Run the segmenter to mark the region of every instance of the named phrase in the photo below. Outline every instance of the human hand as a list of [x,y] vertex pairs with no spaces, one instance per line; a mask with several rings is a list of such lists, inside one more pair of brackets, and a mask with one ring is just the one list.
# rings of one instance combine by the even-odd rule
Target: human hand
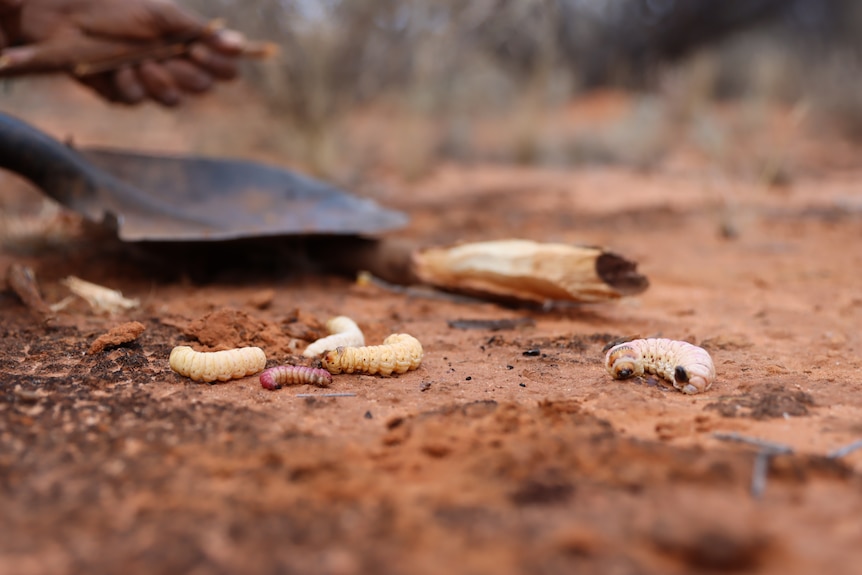
[[173,43],[189,43],[183,54],[123,64],[113,69],[77,78],[109,101],[134,104],[150,99],[167,106],[179,105],[184,95],[205,92],[219,80],[227,80],[236,77],[238,56],[243,52],[244,38],[236,31],[217,29],[168,0],[0,0],[0,75],[15,75],[43,72],[60,72],[75,73],[81,66],[119,58],[132,53],[154,53]]

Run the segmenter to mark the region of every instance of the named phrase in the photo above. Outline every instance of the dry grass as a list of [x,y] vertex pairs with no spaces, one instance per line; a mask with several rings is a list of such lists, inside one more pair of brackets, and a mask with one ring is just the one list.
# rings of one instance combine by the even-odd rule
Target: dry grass
[[[127,145],[125,125],[138,146],[262,158],[298,167],[344,184],[354,184],[382,167],[408,179],[422,177],[441,160],[478,161],[567,166],[588,163],[618,163],[648,170],[679,145],[692,146],[722,169],[740,169],[732,153],[739,142],[768,129],[773,105],[806,111],[795,124],[798,130],[835,126],[851,138],[862,139],[862,87],[858,86],[860,10],[847,0],[832,0],[842,7],[842,28],[825,37],[799,32],[799,23],[784,21],[744,32],[670,64],[635,55],[649,50],[648,37],[626,9],[639,3],[628,0],[592,3],[563,0],[349,0],[308,1],[304,0],[181,0],[208,17],[220,16],[252,37],[276,41],[282,49],[278,60],[247,64],[242,84],[226,88],[181,112],[109,109],[93,99],[75,96],[82,112],[77,120],[59,111],[66,107],[57,98],[25,88],[2,92],[0,99],[9,111],[47,109],[58,129],[84,134],[84,140]],[[596,85],[637,87],[628,103],[607,114],[589,103],[572,113],[572,101],[590,94]],[[755,177],[786,164],[787,145],[776,141],[746,167]],[[735,100],[738,113],[730,118],[724,113],[726,100]]]
[[[454,0],[361,0],[320,2],[311,14],[306,2],[254,0],[236,4],[225,0],[219,5],[198,2],[197,8],[228,14],[230,21],[250,34],[273,39],[284,45],[280,61],[248,70],[260,98],[261,110],[284,135],[284,141],[271,141],[280,151],[318,174],[349,182],[381,164],[408,178],[422,177],[438,160],[485,161],[564,165],[607,161],[648,169],[679,143],[692,144],[723,166],[736,141],[763,129],[769,121],[768,108],[777,103],[784,107],[805,106],[810,120],[822,123],[838,116],[849,135],[862,138],[862,89],[852,83],[858,64],[850,56],[857,42],[853,24],[825,39],[789,19],[741,33],[672,65],[633,56],[632,46],[642,41],[626,9],[637,3],[620,0],[606,4],[604,12],[596,4],[548,0],[487,0],[465,3]],[[604,122],[561,122],[572,99],[581,96],[593,82],[631,86],[633,81],[641,86],[630,110]],[[729,98],[742,103],[740,115],[729,126],[715,105]],[[762,171],[761,164],[781,164],[780,158],[758,158],[752,172]],[[852,3],[835,9],[862,20]],[[611,42],[613,30],[627,29],[629,38]],[[817,69],[817,81],[812,83],[810,70]],[[616,10],[618,22],[607,19]]]

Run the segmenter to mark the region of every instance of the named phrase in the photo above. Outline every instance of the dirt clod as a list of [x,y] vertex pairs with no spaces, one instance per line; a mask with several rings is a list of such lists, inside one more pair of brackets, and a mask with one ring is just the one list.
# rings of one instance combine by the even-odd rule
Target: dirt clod
[[98,337],[91,345],[87,352],[90,355],[98,354],[110,347],[114,347],[126,344],[136,340],[146,329],[142,323],[135,321],[124,323],[114,327],[108,332]]
[[183,334],[200,342],[203,347],[200,351],[215,351],[252,346],[262,347],[268,355],[273,354],[289,355],[295,350],[291,344],[292,338],[283,332],[276,323],[253,316],[247,312],[231,308],[224,308],[208,313],[187,325],[183,330]]

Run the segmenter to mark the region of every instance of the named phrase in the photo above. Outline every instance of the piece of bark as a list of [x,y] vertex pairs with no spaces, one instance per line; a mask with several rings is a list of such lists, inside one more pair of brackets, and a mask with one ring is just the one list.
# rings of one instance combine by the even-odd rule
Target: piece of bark
[[9,266],[6,276],[6,280],[9,287],[28,308],[44,316],[51,315],[50,306],[45,302],[40,293],[34,271],[30,267],[14,263]]

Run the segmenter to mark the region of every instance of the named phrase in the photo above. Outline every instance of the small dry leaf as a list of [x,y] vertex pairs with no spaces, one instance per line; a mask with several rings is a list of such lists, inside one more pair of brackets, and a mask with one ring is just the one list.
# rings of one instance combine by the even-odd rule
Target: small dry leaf
[[98,313],[106,313],[113,314],[136,308],[140,305],[140,300],[125,298],[121,292],[83,280],[74,276],[70,276],[60,281],[72,292],[83,299]]

